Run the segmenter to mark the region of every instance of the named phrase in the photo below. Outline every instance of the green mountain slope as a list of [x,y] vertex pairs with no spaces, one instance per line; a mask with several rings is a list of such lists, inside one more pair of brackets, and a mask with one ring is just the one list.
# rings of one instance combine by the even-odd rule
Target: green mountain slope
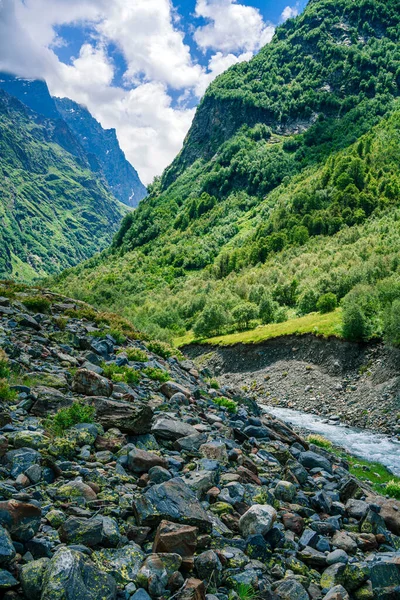
[[251,61],[235,66],[212,83],[201,104],[182,151],[134,214],[127,216],[109,251],[61,277],[56,285],[99,305],[114,305],[141,326],[161,335],[181,334],[194,327],[203,334],[255,325],[259,321],[278,320],[316,310],[318,297],[331,292],[339,301],[358,283],[373,283],[397,273],[399,261],[398,208],[400,197],[400,115],[398,101],[400,78],[400,5],[399,1],[343,0],[313,0],[300,18],[289,21],[277,30],[274,40]]
[[40,117],[4,91],[0,91],[0,277],[14,277],[22,279],[29,279],[58,272],[62,269],[75,265],[108,246],[127,209],[119,204],[81,157],[76,156],[65,149],[76,142],[64,122]]

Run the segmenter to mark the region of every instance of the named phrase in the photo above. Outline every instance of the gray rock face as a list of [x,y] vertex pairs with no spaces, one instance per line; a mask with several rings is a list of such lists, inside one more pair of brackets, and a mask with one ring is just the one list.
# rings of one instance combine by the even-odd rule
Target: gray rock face
[[177,393],[181,393],[185,395],[186,397],[190,397],[190,392],[188,389],[181,385],[173,381],[168,381],[161,386],[160,390],[167,398],[171,398],[173,396]]
[[10,536],[7,530],[0,526],[0,566],[8,565],[16,555],[16,552]]
[[50,562],[45,572],[43,579],[43,586],[41,600],[115,600],[117,592],[115,580],[109,575],[103,572],[79,552],[66,548],[62,548],[56,552]]
[[85,519],[71,516],[63,523],[59,531],[61,541],[71,544],[82,544],[89,547],[97,546],[101,543],[103,536],[103,525],[101,519]]
[[161,467],[166,468],[168,465],[166,460],[153,452],[148,452],[144,450],[137,448],[133,448],[128,455],[128,466],[131,471],[139,474],[143,473],[147,473],[152,467]]
[[136,499],[134,503],[135,514],[138,521],[141,525],[150,525],[154,526],[162,520],[167,520],[192,525],[197,527],[202,531],[211,532],[211,523],[207,514],[199,502],[192,490],[178,477],[164,483],[154,486],[143,495]]
[[43,386],[37,386],[34,390],[34,396],[36,399],[31,410],[31,413],[36,416],[42,417],[46,417],[50,414],[53,414],[62,408],[69,407],[72,403],[72,399],[65,396],[57,389]]
[[309,469],[318,468],[322,470],[329,472],[327,473],[332,473],[332,465],[327,459],[320,455],[315,452],[310,451],[306,451],[301,453],[299,457],[299,462],[305,467]]
[[194,427],[177,419],[160,415],[154,421],[151,431],[155,437],[168,440],[177,440],[180,438],[185,438],[188,436],[194,435],[198,433]]

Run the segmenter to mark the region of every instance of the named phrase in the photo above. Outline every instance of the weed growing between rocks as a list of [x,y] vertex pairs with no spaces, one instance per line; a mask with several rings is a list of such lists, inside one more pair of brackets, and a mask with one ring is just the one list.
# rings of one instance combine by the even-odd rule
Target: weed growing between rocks
[[53,416],[45,420],[45,426],[50,432],[57,436],[62,436],[66,430],[78,424],[85,423],[93,423],[95,418],[95,408],[92,406],[83,404],[82,402],[75,402],[69,407],[61,409]]

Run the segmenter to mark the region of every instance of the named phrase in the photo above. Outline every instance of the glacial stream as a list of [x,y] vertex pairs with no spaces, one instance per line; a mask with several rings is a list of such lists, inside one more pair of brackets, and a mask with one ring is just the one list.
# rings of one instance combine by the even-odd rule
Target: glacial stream
[[400,443],[384,435],[370,431],[350,427],[339,424],[335,424],[327,423],[325,418],[319,417],[315,415],[284,408],[261,405],[261,408],[273,416],[297,428],[313,433],[319,434],[329,440],[335,445],[343,448],[351,454],[368,461],[377,462],[385,466],[392,471],[395,475],[400,476]]

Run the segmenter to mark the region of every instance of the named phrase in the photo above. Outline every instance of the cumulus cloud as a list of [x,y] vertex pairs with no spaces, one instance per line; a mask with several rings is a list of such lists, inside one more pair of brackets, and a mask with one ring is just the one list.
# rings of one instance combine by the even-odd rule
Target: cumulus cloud
[[286,6],[281,15],[281,21],[285,21],[291,18],[298,16],[299,12],[297,6]]
[[209,21],[206,25],[198,28],[195,33],[195,39],[200,48],[204,50],[211,49],[226,52],[244,51],[253,53],[272,40],[274,32],[274,26],[265,23],[259,10],[250,6],[237,3],[237,0],[197,0],[195,11],[196,17],[201,17]]
[[[240,61],[249,60],[260,47],[269,42],[273,34],[273,27],[264,22],[259,10],[233,0],[197,0],[195,17],[206,19],[207,24],[194,30],[193,36],[200,49],[207,55],[201,66],[193,58],[171,0],[0,0],[0,69],[22,76],[46,78],[52,95],[65,96],[85,105],[104,127],[116,128],[121,146],[145,183],[149,182],[167,166],[179,151],[194,115],[194,108],[186,108],[186,101],[201,97],[212,80],[230,66]],[[88,33],[77,55],[66,64],[60,61],[55,50],[64,43],[57,32],[62,25],[85,26]],[[110,44],[118,48],[126,64],[122,85],[115,85],[115,67],[109,50]],[[180,100],[173,102],[172,90],[181,91]]]

